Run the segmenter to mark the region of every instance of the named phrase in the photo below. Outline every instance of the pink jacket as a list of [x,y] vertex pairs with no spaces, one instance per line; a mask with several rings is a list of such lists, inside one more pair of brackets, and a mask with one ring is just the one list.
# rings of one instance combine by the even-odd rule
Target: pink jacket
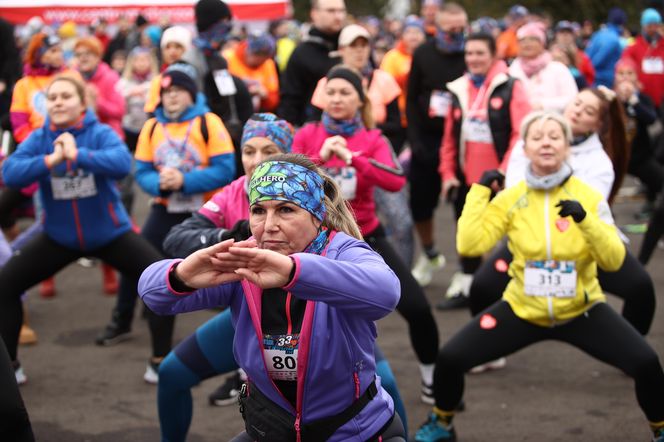
[[219,228],[228,229],[232,228],[237,221],[248,219],[249,213],[249,202],[246,189],[247,183],[247,176],[243,175],[232,182],[216,193],[199,209],[198,213],[205,216]]
[[522,81],[530,100],[533,110],[546,110],[562,112],[567,105],[572,101],[578,92],[578,89],[574,78],[567,67],[561,63],[556,61],[549,62],[545,68],[531,77],[526,76],[522,68],[518,58],[509,66],[509,75],[510,75]]
[[[347,141],[347,146],[354,154],[350,165],[357,171],[357,185],[356,196],[350,203],[363,235],[371,234],[379,225],[379,221],[376,215],[374,196],[374,187],[377,186],[392,193],[401,189],[405,184],[406,180],[402,171],[389,144],[383,136],[380,130],[375,129],[369,130],[362,128],[349,137],[344,137]],[[316,163],[326,168],[346,167],[345,163],[335,156],[322,164],[319,153],[324,141],[333,135],[328,134],[320,121],[306,125],[299,130],[294,137],[292,149],[293,153],[301,153],[307,155]]]
[[122,128],[122,119],[125,113],[125,101],[117,86],[119,79],[118,74],[114,71],[104,62],[100,62],[94,74],[86,83],[93,86],[97,90],[96,110],[97,116],[101,122],[109,125],[124,141],[124,132]]

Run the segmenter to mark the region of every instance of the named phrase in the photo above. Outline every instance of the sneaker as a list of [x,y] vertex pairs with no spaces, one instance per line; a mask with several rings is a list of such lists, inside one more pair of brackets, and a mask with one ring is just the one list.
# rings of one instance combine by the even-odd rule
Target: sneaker
[[460,309],[469,307],[469,296],[460,295],[450,298],[445,298],[441,301],[436,304],[436,308],[439,310],[447,310]]
[[445,257],[441,254],[439,254],[435,257],[430,259],[425,254],[421,254],[412,270],[412,275],[420,285],[420,286],[425,287],[431,283],[434,271],[442,269],[445,265]]
[[118,290],[118,282],[115,270],[110,266],[104,263],[101,267],[102,271],[103,281],[103,290],[105,294],[109,295],[113,295],[117,294]]
[[418,442],[456,442],[456,436],[454,428],[452,425],[445,425],[438,417],[435,413],[431,413],[427,421],[419,427],[415,435],[413,441]]
[[664,442],[664,428],[661,428],[654,431],[653,434],[652,442]]
[[54,277],[50,277],[42,281],[39,288],[39,293],[42,298],[50,298],[54,297],[56,293],[55,288],[55,284]]
[[82,257],[77,260],[77,264],[85,268],[91,268],[95,266],[96,264],[95,260],[87,257]]
[[227,378],[224,384],[220,385],[217,389],[208,396],[209,404],[212,406],[222,406],[233,405],[237,403],[237,399],[243,382],[238,371],[235,372],[235,373]]
[[448,298],[452,298],[461,295],[468,297],[470,292],[470,288],[473,280],[473,275],[461,272],[455,272],[452,278],[449,286],[445,296]]
[[506,365],[506,358],[502,357],[501,358],[476,366],[469,370],[469,374],[480,374],[489,371],[503,369]]
[[36,333],[32,328],[25,324],[21,326],[19,337],[19,345],[33,345],[37,343],[38,339]]
[[130,338],[131,326],[131,318],[121,318],[121,315],[114,309],[111,321],[106,327],[96,338],[95,343],[100,346],[109,346],[114,345]]
[[154,385],[158,384],[159,378],[158,371],[159,373],[159,367],[160,363],[153,362],[151,358],[148,362],[145,373],[144,372],[143,378],[146,383]]
[[19,361],[13,361],[12,364],[14,369],[15,375],[15,377],[17,385],[24,385],[27,381],[27,376],[26,376],[22,367]]
[[425,381],[422,381],[421,386],[421,401],[426,404],[430,405],[434,405],[435,401],[433,389],[433,385],[428,385],[423,382]]

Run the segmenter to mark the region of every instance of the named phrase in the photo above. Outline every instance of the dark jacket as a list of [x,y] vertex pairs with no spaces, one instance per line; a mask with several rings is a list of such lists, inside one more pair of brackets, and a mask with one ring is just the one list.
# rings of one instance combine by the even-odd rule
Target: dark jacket
[[637,93],[638,100],[634,103],[622,103],[627,117],[626,125],[628,138],[631,142],[630,169],[635,167],[651,159],[654,154],[653,146],[648,131],[648,126],[655,122],[657,118],[656,110],[652,101],[648,96],[642,93]]
[[330,35],[322,32],[313,27],[303,41],[295,49],[292,54],[282,77],[280,103],[277,114],[294,125],[301,126],[306,122],[316,120],[314,109],[310,102],[314,91],[319,80],[324,77],[331,68],[340,62],[339,57],[330,57],[330,52],[337,50],[338,33]]
[[429,117],[429,106],[431,95],[434,90],[447,91],[446,84],[463,75],[465,68],[464,53],[446,54],[437,48],[434,41],[427,41],[415,50],[413,57],[411,69],[409,76],[406,110],[408,122],[408,138],[410,142],[413,155],[416,159],[427,162],[433,161],[437,167],[440,144],[443,135],[444,117]]

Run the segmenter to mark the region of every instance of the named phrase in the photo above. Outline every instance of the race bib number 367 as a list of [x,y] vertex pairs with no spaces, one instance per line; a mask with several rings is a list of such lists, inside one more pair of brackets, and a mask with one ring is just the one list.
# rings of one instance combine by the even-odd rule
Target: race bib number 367
[[526,295],[531,296],[570,298],[576,296],[577,273],[574,261],[563,261],[547,260],[545,261],[527,261],[524,271],[524,291]]
[[297,360],[299,340],[299,334],[281,335],[271,335],[265,334],[263,338],[264,357],[269,374],[272,380],[292,381],[297,381]]

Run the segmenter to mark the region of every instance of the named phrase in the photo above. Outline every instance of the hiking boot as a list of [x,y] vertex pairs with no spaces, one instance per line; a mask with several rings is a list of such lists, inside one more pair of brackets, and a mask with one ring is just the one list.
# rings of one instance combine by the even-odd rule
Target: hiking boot
[[50,277],[42,281],[39,288],[39,293],[42,298],[53,298],[56,294],[54,277]]
[[154,385],[158,384],[159,379],[159,375],[158,375],[160,363],[154,362],[151,358],[148,362],[145,373],[144,372],[143,378],[146,383]]
[[412,275],[420,285],[420,286],[425,287],[431,283],[434,271],[442,269],[445,265],[445,257],[441,254],[437,254],[434,258],[430,258],[425,254],[421,254],[412,270]]
[[224,384],[220,385],[217,389],[208,396],[209,404],[212,406],[222,406],[233,405],[237,403],[237,399],[243,382],[238,371],[235,372],[235,373],[227,378]]
[[124,317],[114,308],[111,321],[101,333],[95,338],[95,343],[100,346],[111,346],[130,338],[131,326],[131,317]]
[[32,328],[25,324],[21,326],[19,337],[19,345],[33,345],[37,343],[38,339],[36,333]]
[[114,268],[107,264],[103,263],[101,267],[102,271],[103,281],[103,290],[105,294],[109,295],[113,295],[117,294],[118,290],[118,282],[116,274]]
[[456,436],[454,428],[451,424],[447,425],[442,421],[439,418],[435,413],[431,413],[427,421],[423,424],[420,427],[417,431],[413,440],[415,442],[456,442]]

